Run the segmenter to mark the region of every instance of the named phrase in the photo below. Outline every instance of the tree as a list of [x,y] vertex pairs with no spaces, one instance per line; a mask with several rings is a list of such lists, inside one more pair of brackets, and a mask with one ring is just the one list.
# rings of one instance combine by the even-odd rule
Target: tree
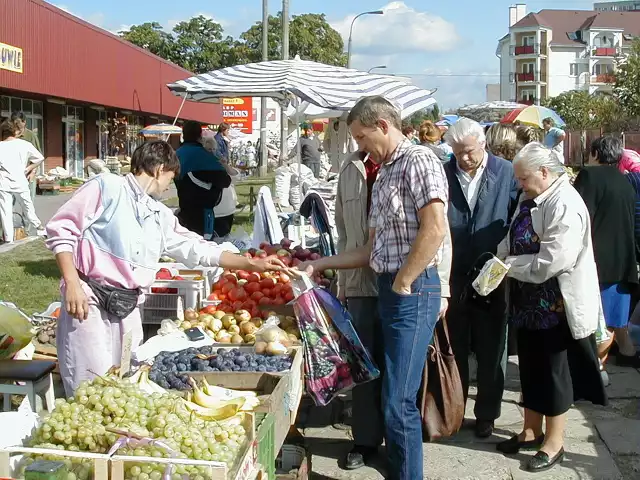
[[433,106],[416,112],[410,116],[406,122],[417,128],[425,121],[431,121],[435,123],[440,120],[440,112],[439,107],[436,103]]
[[176,44],[173,36],[163,30],[161,25],[156,22],[147,22],[140,25],[130,27],[129,30],[119,32],[119,35],[124,39],[160,57],[176,63],[180,63],[176,53]]
[[206,17],[200,15],[189,20],[178,23],[173,30],[176,48],[180,59],[180,64],[186,69],[197,74],[203,73],[226,66],[225,62],[227,51],[233,43],[233,39],[229,38],[223,40],[223,29],[221,25]]
[[575,130],[583,130],[593,128],[599,128],[612,125],[618,122],[621,114],[620,107],[615,98],[609,95],[599,94],[592,95],[585,91],[571,90],[547,99],[544,105],[552,109],[565,121],[567,128]]
[[622,108],[629,117],[636,118],[640,117],[640,39],[635,39],[632,44],[630,53],[623,61],[618,64],[615,75],[616,79],[614,90],[614,95],[618,100]]
[[[332,65],[345,66],[347,60],[341,35],[329,25],[324,14],[303,14],[293,17],[290,23],[290,40],[289,53],[291,58],[299,55],[302,59],[315,61]],[[240,38],[244,45],[244,53],[236,56],[240,58],[245,57],[246,62],[258,62],[262,60],[262,23],[258,22],[241,34]],[[282,34],[281,13],[276,16],[269,16],[268,45],[268,60],[276,60],[282,58],[282,49],[281,38]]]

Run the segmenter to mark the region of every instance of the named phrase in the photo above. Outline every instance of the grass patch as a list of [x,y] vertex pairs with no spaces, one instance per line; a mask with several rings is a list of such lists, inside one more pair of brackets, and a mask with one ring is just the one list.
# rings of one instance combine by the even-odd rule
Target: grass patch
[[51,303],[60,300],[59,288],[60,276],[54,256],[45,246],[43,240],[39,239],[17,247],[6,253],[0,254],[0,299],[14,303],[27,314],[39,313],[44,311]]

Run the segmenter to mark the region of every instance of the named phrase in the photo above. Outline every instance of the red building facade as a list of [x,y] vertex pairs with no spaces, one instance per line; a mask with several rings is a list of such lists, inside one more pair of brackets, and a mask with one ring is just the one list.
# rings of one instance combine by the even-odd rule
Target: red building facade
[[[0,115],[6,117],[13,111],[23,111],[27,118],[28,126],[38,134],[46,159],[44,171],[61,165],[77,176],[82,176],[85,160],[113,155],[129,155],[142,140],[137,133],[143,126],[164,121],[171,122],[180,109],[181,99],[170,93],[165,84],[193,75],[187,71],[127,42],[112,34],[79,19],[41,0],[15,0],[0,3]],[[186,101],[179,118],[196,120],[206,124],[220,123],[221,107],[217,104],[200,104]]]

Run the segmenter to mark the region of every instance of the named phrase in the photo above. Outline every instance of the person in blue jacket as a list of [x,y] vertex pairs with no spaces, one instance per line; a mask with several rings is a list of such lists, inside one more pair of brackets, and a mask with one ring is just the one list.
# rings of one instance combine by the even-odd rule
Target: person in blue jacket
[[177,189],[180,210],[178,214],[178,220],[182,226],[202,236],[208,240],[214,236],[214,207],[220,203],[223,190],[231,185],[231,179],[224,166],[216,155],[205,149],[202,143],[202,127],[200,123],[193,121],[186,121],[183,127],[183,135],[184,143],[176,152],[180,162],[180,171],[175,181]]
[[487,438],[493,433],[494,422],[500,415],[505,376],[506,360],[507,316],[504,288],[499,288],[486,297],[475,298],[469,290],[472,279],[470,273],[481,261],[480,257],[487,252],[495,254],[499,244],[507,234],[512,216],[517,204],[518,185],[511,162],[496,156],[486,150],[486,139],[483,127],[475,121],[466,118],[462,118],[448,129],[445,139],[452,148],[454,156],[444,166],[449,186],[448,216],[451,232],[453,254],[450,280],[451,300],[447,316],[453,351],[460,373],[466,400],[469,386],[469,373],[468,358],[471,350],[475,353],[478,365],[477,376],[477,395],[474,412],[476,418],[475,431],[477,438]]

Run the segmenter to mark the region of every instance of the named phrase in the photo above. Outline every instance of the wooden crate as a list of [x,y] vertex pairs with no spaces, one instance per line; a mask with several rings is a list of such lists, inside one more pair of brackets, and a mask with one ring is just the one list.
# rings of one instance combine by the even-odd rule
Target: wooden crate
[[21,447],[9,447],[0,449],[0,477],[5,478],[18,478],[12,470],[11,461],[11,457],[19,455],[55,455],[62,458],[73,459],[81,458],[92,463],[93,473],[93,480],[109,480],[109,461],[110,457],[107,455],[82,452],[75,452],[63,450],[35,448]]
[[111,480],[125,480],[125,474],[127,467],[127,463],[134,463],[138,464],[145,463],[168,465],[181,465],[200,466],[209,468],[209,474],[206,478],[209,480],[254,480],[258,472],[257,465],[257,443],[255,435],[255,419],[253,413],[243,413],[243,424],[247,432],[247,442],[244,453],[237,464],[230,468],[226,464],[219,462],[206,461],[186,459],[177,459],[135,456],[113,455],[110,460],[111,466]]

